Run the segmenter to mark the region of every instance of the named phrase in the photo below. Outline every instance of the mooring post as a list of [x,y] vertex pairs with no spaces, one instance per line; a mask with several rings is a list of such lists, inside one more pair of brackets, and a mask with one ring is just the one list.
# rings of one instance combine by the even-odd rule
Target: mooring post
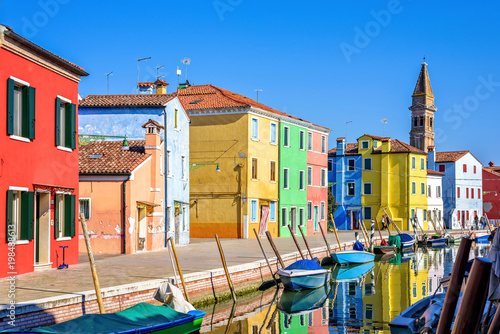
[[293,231],[290,225],[288,225],[289,230],[291,234],[293,240],[295,244],[302,259],[303,260],[305,259],[303,254],[298,243],[296,239]]
[[232,297],[234,302],[236,302],[236,295],[231,280],[227,266],[222,248],[217,234],[216,233],[215,237],[219,250],[223,266],[225,272],[229,287],[231,291]]
[[267,231],[265,232],[269,242],[278,260],[282,268],[285,268],[284,262],[283,261],[274,243],[271,235],[269,231]]
[[181,281],[185,295],[187,301],[190,302],[189,296],[187,290],[187,289],[182,272],[178,257],[176,251],[174,241],[171,237],[170,240],[170,242],[172,250],[177,266],[178,271]]
[[455,311],[459,296],[468,260],[472,242],[471,239],[463,237],[461,241],[452,272],[442,310],[436,333],[437,334],[449,334],[454,317]]
[[320,230],[322,235],[327,248],[327,256],[330,257],[331,257],[331,252],[332,254],[331,249],[329,243],[328,243],[324,232],[321,224],[319,224]]
[[298,227],[300,231],[304,242],[311,258],[312,259],[313,259],[313,255],[310,249],[304,233],[303,232],[301,226],[298,226]]
[[338,235],[336,226],[334,221],[332,213],[331,215],[330,213],[331,217],[332,223],[334,230],[334,231],[337,241],[339,249],[340,252],[342,250],[340,241]]
[[453,326],[452,334],[462,334],[477,333],[479,329],[488,292],[489,281],[492,264],[492,261],[482,257],[476,257],[474,260],[461,301]]
[[262,245],[261,241],[260,241],[258,233],[257,234],[255,227],[253,230],[259,245],[265,259],[271,274],[277,286],[278,286],[278,283],[274,274],[270,263]]

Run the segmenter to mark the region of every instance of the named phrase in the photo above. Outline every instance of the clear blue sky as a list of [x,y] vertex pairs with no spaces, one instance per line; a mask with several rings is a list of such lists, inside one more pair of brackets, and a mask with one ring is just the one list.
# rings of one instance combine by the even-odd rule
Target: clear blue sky
[[110,81],[110,94],[134,93],[137,77],[137,58],[153,57],[141,65],[141,81],[155,80],[156,66],[166,66],[161,72],[173,91],[177,82],[176,67],[183,69],[182,57],[192,58],[187,74],[190,82],[196,84],[212,84],[255,98],[255,89],[263,89],[259,96],[260,102],[293,115],[330,128],[330,148],[334,146],[336,138],[346,134],[346,121],[352,121],[348,127],[348,141],[352,142],[364,133],[383,135],[382,119],[387,117],[386,135],[409,143],[411,95],[425,54],[437,108],[435,126],[438,133],[436,143],[438,151],[469,150],[485,165],[491,160],[500,165],[498,132],[500,96],[500,2],[485,1],[475,4],[469,1],[444,2],[440,1],[263,1],[251,0],[161,1],[112,1],[43,0],[37,1],[0,0],[0,22],[45,48],[85,68],[91,75],[82,80],[79,90],[82,96],[106,93],[106,73],[113,71]]

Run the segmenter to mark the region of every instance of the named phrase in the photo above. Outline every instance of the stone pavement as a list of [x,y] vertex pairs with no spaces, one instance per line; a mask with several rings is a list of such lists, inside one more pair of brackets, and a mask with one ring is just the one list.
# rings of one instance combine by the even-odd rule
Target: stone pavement
[[[109,287],[169,277],[174,275],[171,262],[167,250],[123,255],[109,255],[95,254],[96,266],[101,288]],[[66,294],[81,295],[77,293],[94,289],[93,282],[86,254],[80,254],[80,264],[71,266],[67,269],[60,270],[54,269],[47,271],[30,273],[17,276],[16,285],[16,303],[25,302],[42,298],[55,297]],[[215,239],[191,239],[191,245],[176,248],[183,273],[184,274],[199,272],[222,267],[221,261]],[[262,254],[257,241],[253,239],[220,239],[224,251],[228,267],[263,260]],[[297,252],[291,237],[273,238],[281,255]],[[9,282],[3,277],[0,281],[0,305],[9,303],[8,292]],[[312,236],[307,236],[307,240],[311,249],[326,246],[320,233]],[[339,236],[341,243],[352,242],[354,238],[354,231],[340,231]],[[274,254],[266,238],[261,238],[268,257],[274,257]],[[327,240],[332,248],[337,245],[334,233],[328,233]],[[307,250],[300,235],[297,239],[304,255]]]

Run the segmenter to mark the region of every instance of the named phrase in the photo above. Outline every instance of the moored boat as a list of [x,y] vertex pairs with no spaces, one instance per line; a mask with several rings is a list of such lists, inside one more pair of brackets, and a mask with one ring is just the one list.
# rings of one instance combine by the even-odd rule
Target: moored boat
[[336,266],[333,271],[332,277],[336,282],[343,281],[350,281],[358,278],[364,275],[368,272],[374,267],[374,263],[369,262],[363,264],[344,266]]
[[445,238],[432,238],[427,240],[427,246],[430,247],[444,247],[447,241],[447,239]]
[[373,246],[373,253],[376,254],[386,254],[395,252],[395,250],[396,250],[394,246],[390,246],[389,245],[385,246]]
[[283,269],[279,269],[277,272],[285,289],[292,291],[298,291],[306,289],[314,289],[323,286],[330,279],[330,273],[328,269],[323,269],[320,265],[313,261],[308,259],[300,260]]
[[289,315],[298,315],[310,312],[319,308],[323,306],[327,298],[329,286],[325,285],[316,289],[311,289],[294,292],[292,291],[283,291],[279,301],[278,300],[277,308],[282,312]]
[[333,261],[342,265],[353,264],[360,264],[374,261],[375,255],[372,253],[366,251],[352,250],[342,251],[332,252],[331,254]]

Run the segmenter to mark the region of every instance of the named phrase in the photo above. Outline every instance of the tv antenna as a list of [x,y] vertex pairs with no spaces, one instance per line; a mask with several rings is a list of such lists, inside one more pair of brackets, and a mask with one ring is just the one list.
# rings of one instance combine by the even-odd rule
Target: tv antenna
[[178,86],[179,84],[179,78],[181,74],[181,71],[177,65],[177,70],[176,74],[177,72],[178,82]]
[[137,74],[137,78],[136,93],[138,93],[139,88],[138,86],[139,82],[139,78],[140,62],[142,61],[151,59],[151,57],[145,57],[147,58],[142,58],[138,59],[138,65]]
[[385,131],[386,125],[388,121],[388,120],[387,118],[383,118],[381,121],[383,124],[383,135],[385,138]]
[[183,58],[182,63],[185,64],[185,73],[186,83],[187,81],[187,65],[190,65],[190,58]]
[[107,95],[109,95],[109,76],[113,74],[113,72],[109,72],[107,75],[106,73],[107,77]]
[[164,66],[163,64],[162,66],[158,66],[156,67],[157,73],[157,80],[165,75],[161,74],[163,75],[159,75],[159,70],[165,67]]
[[256,91],[256,99],[257,103],[259,99],[259,92],[261,92],[264,90],[260,89],[256,89],[253,91]]

